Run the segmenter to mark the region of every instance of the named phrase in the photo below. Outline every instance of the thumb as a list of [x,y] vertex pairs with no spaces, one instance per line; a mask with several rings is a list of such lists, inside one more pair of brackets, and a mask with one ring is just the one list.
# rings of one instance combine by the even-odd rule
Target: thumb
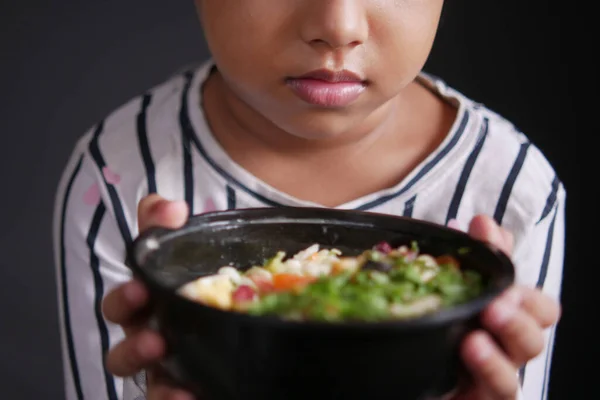
[[189,393],[179,389],[173,388],[169,386],[158,384],[160,385],[153,385],[149,388],[148,393],[148,400],[194,400],[194,397]]
[[138,206],[138,228],[140,233],[152,227],[161,227],[173,229],[181,227],[187,220],[189,212],[186,201],[169,201],[156,194],[151,194],[141,200]]
[[504,252],[509,255],[512,253],[513,247],[513,239],[512,234],[499,226],[494,219],[485,215],[476,215],[471,221],[469,228],[469,234],[476,239],[489,243],[497,247]]

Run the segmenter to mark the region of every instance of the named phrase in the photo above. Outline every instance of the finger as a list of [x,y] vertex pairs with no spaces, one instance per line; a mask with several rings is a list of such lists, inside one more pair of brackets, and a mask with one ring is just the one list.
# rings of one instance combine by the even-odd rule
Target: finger
[[463,231],[459,222],[455,219],[450,219],[447,224],[447,228],[448,227],[455,230],[462,231]]
[[469,226],[469,234],[475,238],[492,244],[507,254],[511,254],[513,245],[512,240],[512,234],[502,229],[491,217],[484,215],[478,215],[472,219]]
[[189,393],[180,389],[176,389],[166,385],[152,385],[148,391],[148,400],[194,400],[194,397]]
[[514,248],[514,236],[511,232],[506,229],[499,227],[501,233],[503,237],[505,246],[508,251],[507,253],[511,253]]
[[160,360],[164,356],[165,350],[165,345],[164,341],[157,333],[146,330],[137,333],[125,339],[114,347],[108,354],[106,361],[107,369],[113,374],[117,376],[124,377],[130,376]]
[[517,288],[513,288],[492,303],[482,314],[482,320],[483,326],[489,330],[498,340],[509,358],[517,367],[540,354],[544,347],[544,335],[542,329],[535,319],[526,312],[520,308],[521,298],[521,293]]
[[474,384],[485,389],[491,399],[498,400],[510,400],[514,399],[518,389],[517,371],[513,364],[506,358],[490,336],[485,331],[477,331],[467,336],[463,343],[461,350],[461,354],[465,364],[474,379]]
[[186,201],[170,201],[163,198],[156,194],[151,194],[140,201],[138,208],[138,228],[141,233],[149,228],[157,226],[174,229],[181,227],[186,221],[188,217],[188,209]]
[[176,390],[182,396],[191,396],[183,398],[192,398],[195,400],[206,400],[207,398],[197,386],[192,390],[191,387],[180,386],[180,382],[177,382],[162,366],[156,366],[147,371],[148,387],[159,387],[170,388],[171,391]]
[[118,287],[105,296],[102,305],[103,313],[107,320],[117,324],[121,325],[125,328],[135,320],[138,315],[147,303],[149,298],[148,293],[144,285],[140,281],[133,280]]
[[522,288],[522,296],[523,298],[521,307],[536,320],[539,325],[544,329],[556,324],[559,320],[562,312],[560,303],[537,289],[526,288]]

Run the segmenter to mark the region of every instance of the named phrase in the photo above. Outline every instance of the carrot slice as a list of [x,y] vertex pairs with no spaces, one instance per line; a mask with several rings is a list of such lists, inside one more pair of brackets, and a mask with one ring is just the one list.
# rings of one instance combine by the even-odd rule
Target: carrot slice
[[280,291],[284,291],[291,290],[300,286],[304,286],[316,280],[314,277],[309,277],[292,274],[281,273],[273,275],[273,286],[275,290]]
[[459,269],[460,265],[459,261],[455,258],[449,255],[443,255],[445,256],[440,256],[436,258],[436,262],[440,265],[447,264],[454,266],[453,267]]

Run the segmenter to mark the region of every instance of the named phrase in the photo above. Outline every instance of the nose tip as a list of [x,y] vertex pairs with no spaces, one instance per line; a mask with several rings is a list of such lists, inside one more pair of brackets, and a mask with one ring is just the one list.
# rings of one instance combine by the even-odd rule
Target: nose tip
[[350,41],[346,40],[332,40],[318,39],[314,39],[310,41],[310,45],[317,46],[325,46],[335,50],[346,47],[351,48],[358,46],[363,43],[359,40]]
[[366,11],[359,1],[352,0],[316,0],[311,3],[311,11],[305,20],[303,32],[304,40],[312,46],[326,46],[332,49],[338,49],[346,47],[351,48],[355,47],[365,42],[368,36],[368,27]]

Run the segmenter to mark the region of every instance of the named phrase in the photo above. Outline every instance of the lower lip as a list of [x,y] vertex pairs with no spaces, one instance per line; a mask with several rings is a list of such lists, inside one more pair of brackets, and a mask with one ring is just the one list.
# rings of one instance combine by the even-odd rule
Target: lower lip
[[318,106],[331,108],[348,106],[356,100],[362,94],[365,89],[365,84],[360,82],[328,82],[315,79],[302,78],[298,79],[291,79],[287,80],[287,84],[298,97],[307,103]]

